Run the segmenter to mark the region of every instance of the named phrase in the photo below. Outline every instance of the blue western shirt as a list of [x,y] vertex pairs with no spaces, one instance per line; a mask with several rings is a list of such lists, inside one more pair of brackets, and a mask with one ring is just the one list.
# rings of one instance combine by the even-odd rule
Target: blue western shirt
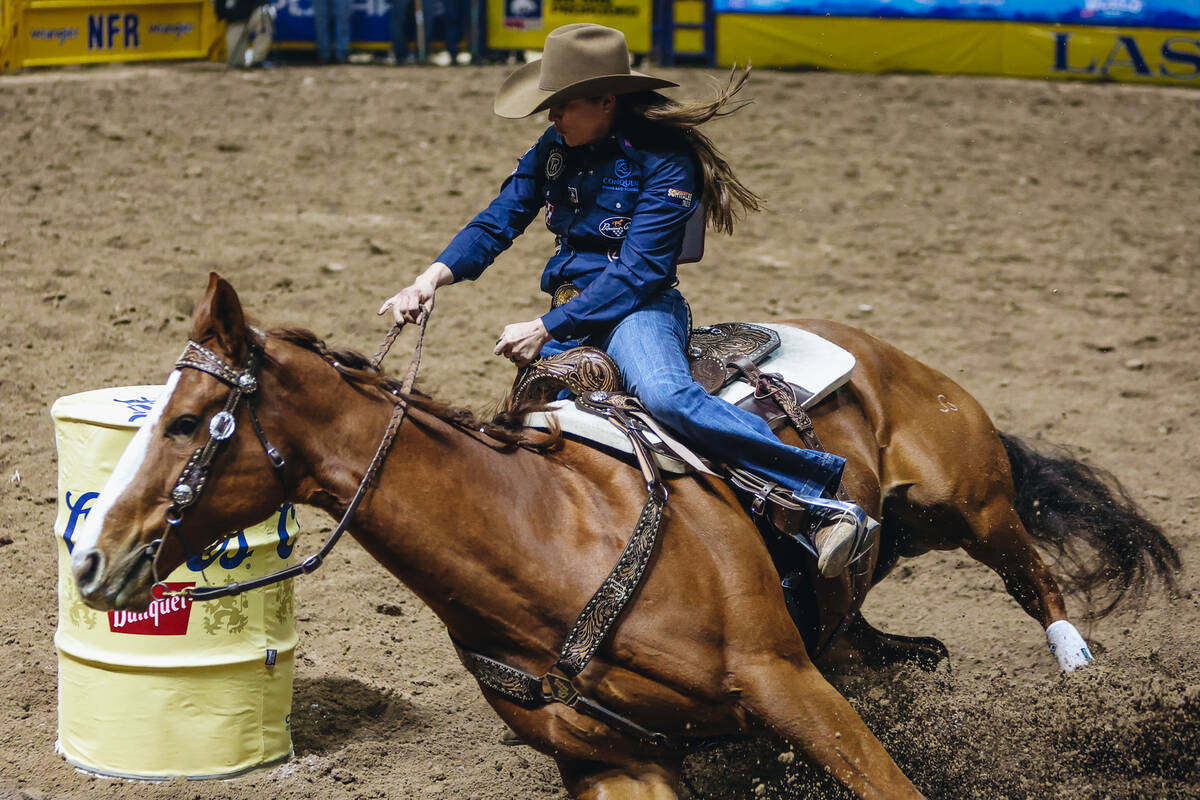
[[513,173],[505,180],[497,197],[457,235],[439,257],[458,280],[478,278],[544,208],[547,227],[556,235],[556,250],[544,269],[540,288],[549,294],[567,281],[578,287],[582,294],[541,317],[549,333],[559,341],[581,338],[612,326],[656,294],[676,284],[676,262],[680,254],[686,221],[697,206],[696,164],[685,146],[673,147],[634,140],[619,130],[593,144],[569,148],[552,125],[519,161]]

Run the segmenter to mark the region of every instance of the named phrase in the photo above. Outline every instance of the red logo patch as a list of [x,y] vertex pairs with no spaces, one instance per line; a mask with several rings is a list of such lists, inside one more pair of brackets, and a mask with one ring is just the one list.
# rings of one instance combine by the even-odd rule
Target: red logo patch
[[[162,597],[160,589],[156,588],[154,592],[155,598],[145,612],[133,612],[121,610],[108,612],[110,632],[115,633],[150,635],[185,635],[187,631],[192,603],[190,597],[182,596]],[[166,583],[167,590],[175,592],[196,586],[194,582]]]

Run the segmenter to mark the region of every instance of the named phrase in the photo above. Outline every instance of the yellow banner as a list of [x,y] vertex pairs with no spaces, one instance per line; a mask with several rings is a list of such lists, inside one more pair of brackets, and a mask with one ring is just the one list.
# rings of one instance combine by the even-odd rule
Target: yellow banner
[[1025,77],[1130,81],[1200,87],[1200,31],[934,20],[895,20],[740,14],[720,14],[717,19],[717,57],[720,64],[744,63],[751,57],[757,66],[806,66],[863,72],[916,71],[953,74],[983,74]]
[[90,3],[85,0],[32,0],[24,12],[20,35],[23,40],[21,66],[38,66],[100,62],[209,57],[215,47],[219,47],[219,26],[210,2],[203,0],[156,0],[149,2],[141,0],[107,3]]
[[571,23],[597,23],[620,30],[624,33],[631,53],[648,53],[651,49],[652,6],[650,0],[489,0],[487,7],[488,47],[494,49],[542,49],[547,34],[556,28]]

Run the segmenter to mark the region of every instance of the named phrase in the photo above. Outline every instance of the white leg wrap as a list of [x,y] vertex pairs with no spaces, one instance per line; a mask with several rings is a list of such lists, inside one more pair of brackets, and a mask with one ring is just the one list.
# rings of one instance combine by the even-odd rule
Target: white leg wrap
[[1086,666],[1092,661],[1093,657],[1085,641],[1075,627],[1069,621],[1061,620],[1051,624],[1046,629],[1047,638],[1051,653],[1055,655],[1061,668],[1066,672],[1072,672],[1077,668]]

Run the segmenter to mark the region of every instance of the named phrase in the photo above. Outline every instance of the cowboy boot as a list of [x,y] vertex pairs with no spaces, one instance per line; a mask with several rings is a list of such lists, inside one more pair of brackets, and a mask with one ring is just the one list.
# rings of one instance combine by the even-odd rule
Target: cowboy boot
[[813,543],[817,553],[817,562],[818,570],[822,577],[831,578],[840,575],[853,558],[857,550],[861,527],[858,519],[851,512],[839,512],[825,519],[813,534]]
[[813,534],[813,544],[816,551],[818,570],[822,577],[830,578],[840,575],[848,565],[872,548],[878,537],[879,523],[868,516],[855,506],[838,501],[827,501],[822,499],[804,498],[810,505],[823,506],[830,509]]

